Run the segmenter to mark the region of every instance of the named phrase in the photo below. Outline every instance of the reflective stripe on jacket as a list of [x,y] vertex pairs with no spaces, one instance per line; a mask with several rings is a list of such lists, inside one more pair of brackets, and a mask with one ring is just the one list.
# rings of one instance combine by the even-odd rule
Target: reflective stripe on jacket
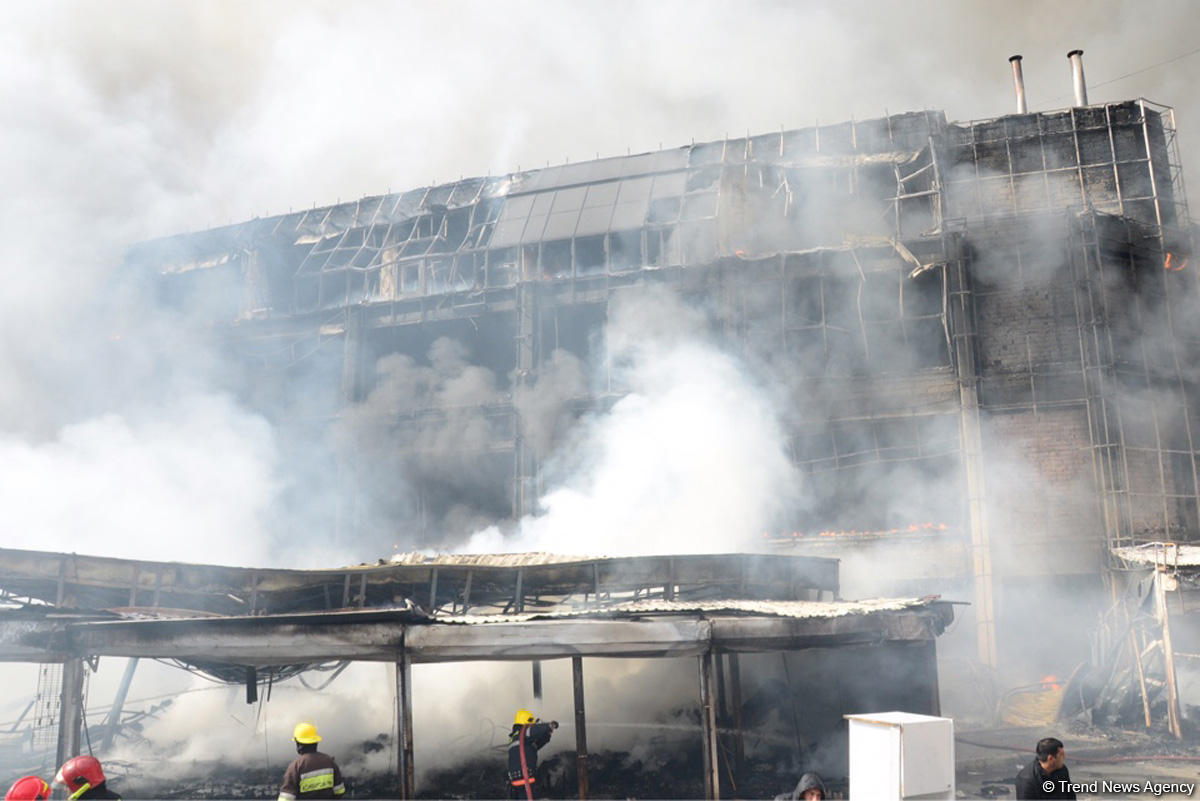
[[346,790],[339,768],[332,756],[316,751],[301,753],[288,767],[285,773],[278,797],[278,801],[296,801],[296,799],[328,799],[341,797]]
[[532,779],[538,764],[538,750],[546,745],[550,740],[553,731],[549,723],[538,723],[523,726],[517,731],[510,734],[510,744],[508,749],[507,774],[510,780],[524,779],[521,767],[520,742],[519,737],[523,736],[525,740],[525,748],[528,773]]

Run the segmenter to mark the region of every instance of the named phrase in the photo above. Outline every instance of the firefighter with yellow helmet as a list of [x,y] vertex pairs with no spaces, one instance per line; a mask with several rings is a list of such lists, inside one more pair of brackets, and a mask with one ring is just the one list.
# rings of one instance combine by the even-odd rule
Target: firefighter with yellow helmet
[[559,725],[557,721],[541,722],[535,718],[532,712],[522,709],[516,712],[509,740],[507,779],[510,799],[533,799],[537,790],[535,773],[538,761],[538,750],[548,744],[552,733]]
[[277,801],[294,801],[298,799],[328,799],[339,798],[345,794],[346,790],[340,771],[333,757],[318,751],[318,743],[322,740],[315,725],[310,722],[300,722],[294,726],[293,737],[299,756],[290,764],[285,772]]

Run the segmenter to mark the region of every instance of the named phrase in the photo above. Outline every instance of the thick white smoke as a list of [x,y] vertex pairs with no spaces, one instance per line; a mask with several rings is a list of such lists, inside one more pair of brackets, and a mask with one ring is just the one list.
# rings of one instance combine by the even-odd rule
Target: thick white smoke
[[227,396],[189,396],[135,420],[112,413],[63,427],[53,440],[31,443],[12,436],[0,438],[0,460],[5,466],[5,480],[0,483],[0,504],[6,511],[6,546],[55,551],[84,550],[106,556],[149,560],[178,558],[222,564],[269,564],[281,561],[269,548],[264,526],[274,488],[275,457],[271,432],[265,420],[237,408]]
[[494,527],[472,538],[462,550],[471,552],[528,550],[591,554],[640,555],[655,553],[730,552],[752,547],[794,497],[799,480],[783,449],[785,438],[767,394],[755,385],[742,364],[707,339],[704,318],[667,290],[650,290],[615,301],[605,331],[607,361],[595,379],[624,394],[610,410],[586,420],[563,454],[550,456],[548,489],[539,501],[540,511],[520,521],[516,538],[506,538]]

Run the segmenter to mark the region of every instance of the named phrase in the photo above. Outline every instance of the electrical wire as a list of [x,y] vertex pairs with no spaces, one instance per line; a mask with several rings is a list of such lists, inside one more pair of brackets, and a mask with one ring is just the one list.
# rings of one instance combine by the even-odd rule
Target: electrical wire
[[[1082,757],[1073,752],[1070,757],[1072,762],[1094,763],[1125,762],[1189,761],[1193,762],[1200,761],[1200,755],[1149,755],[1139,756],[1135,755],[1094,757]],[[1019,747],[1000,744],[980,742],[956,735],[954,738],[956,742],[988,749],[1009,751],[1028,754],[1033,752],[1027,747]]]
[[[1158,68],[1166,65],[1200,53],[1200,46],[1194,49],[1148,66],[1102,82],[1093,84],[1089,88],[1093,89],[1112,84],[1120,81]],[[1057,95],[1051,100],[1054,101],[1071,97],[1071,95]]]
[[332,674],[322,683],[316,687],[310,686],[304,678],[303,673],[297,674],[300,682],[306,689],[317,691],[323,690],[331,683],[350,665],[350,661],[343,661],[334,669]]
[[1108,85],[1132,76],[1140,74],[1191,56],[1200,53],[1200,47],[1149,66],[1103,82],[1093,85],[1097,87]]
[[94,752],[90,737],[90,732],[87,723],[86,709],[84,713],[81,717],[82,726],[87,744],[89,756],[90,755],[94,757]]

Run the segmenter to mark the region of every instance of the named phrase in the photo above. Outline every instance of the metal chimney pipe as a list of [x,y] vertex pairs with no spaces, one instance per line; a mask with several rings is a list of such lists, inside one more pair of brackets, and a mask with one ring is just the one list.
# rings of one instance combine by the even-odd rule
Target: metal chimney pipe
[[1022,57],[1020,54],[1011,56],[1009,60],[1012,68],[1013,78],[1017,104],[1017,114],[1023,114],[1027,113],[1027,107],[1021,63]]
[[1072,69],[1074,94],[1075,98],[1075,106],[1087,106],[1088,102],[1082,62],[1082,58],[1083,51],[1078,48],[1069,52],[1067,56],[1071,63]]

